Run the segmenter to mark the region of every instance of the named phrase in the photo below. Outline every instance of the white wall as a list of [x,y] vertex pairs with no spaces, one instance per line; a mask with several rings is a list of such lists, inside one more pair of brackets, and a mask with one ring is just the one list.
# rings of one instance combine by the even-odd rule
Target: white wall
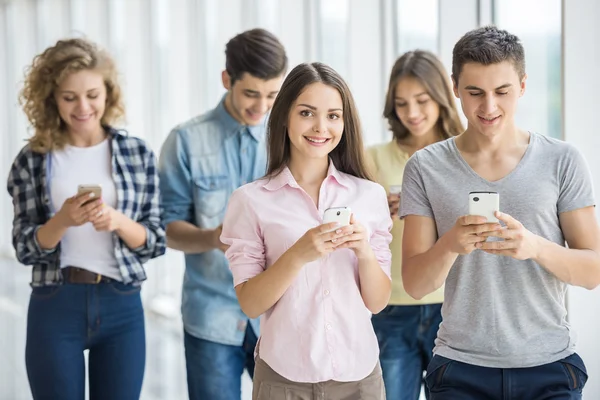
[[[596,120],[599,113],[598,95],[600,91],[600,46],[598,42],[600,38],[600,3],[596,0],[563,0],[563,25],[564,41],[563,45],[564,63],[564,93],[564,130],[565,140],[574,144],[584,153],[591,169],[594,182],[596,200],[600,199],[600,158],[598,154],[600,147],[600,138],[599,125]],[[579,337],[578,350],[588,367],[589,379],[583,398],[592,400],[600,399],[600,320],[597,313],[600,306],[600,288],[590,292],[580,288],[571,288],[569,295],[569,318]],[[597,206],[597,215],[600,215],[600,210]]]

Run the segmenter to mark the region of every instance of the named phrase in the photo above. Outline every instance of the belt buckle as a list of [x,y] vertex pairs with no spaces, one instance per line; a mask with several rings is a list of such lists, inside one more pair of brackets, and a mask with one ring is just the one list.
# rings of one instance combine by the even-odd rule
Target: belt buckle
[[95,284],[99,284],[101,282],[102,276],[101,274],[96,274]]

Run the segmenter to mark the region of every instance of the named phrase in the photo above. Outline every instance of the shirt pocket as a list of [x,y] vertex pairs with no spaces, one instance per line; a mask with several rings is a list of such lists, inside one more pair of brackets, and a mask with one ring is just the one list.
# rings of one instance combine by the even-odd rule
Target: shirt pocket
[[199,177],[194,179],[194,191],[196,212],[199,217],[204,217],[213,218],[223,213],[227,204],[230,182],[229,178],[226,176],[210,176],[208,177]]

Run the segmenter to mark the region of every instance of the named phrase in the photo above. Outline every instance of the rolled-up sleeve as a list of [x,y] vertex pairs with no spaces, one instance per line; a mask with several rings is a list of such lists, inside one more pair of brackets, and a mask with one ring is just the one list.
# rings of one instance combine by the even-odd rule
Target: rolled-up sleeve
[[173,130],[168,136],[162,147],[159,160],[159,169],[161,200],[162,219],[165,225],[175,221],[192,221],[193,202],[192,183],[189,161],[183,136],[181,132],[177,130]]
[[159,181],[155,155],[148,147],[145,152],[146,156],[145,166],[148,181],[141,208],[141,214],[140,218],[137,222],[146,228],[146,234],[147,236],[146,243],[138,248],[132,250],[137,256],[142,264],[152,259],[158,257],[164,254],[166,250],[166,236],[163,224],[161,219],[160,206]]
[[250,199],[245,192],[246,187],[243,187],[233,192],[227,207],[224,220],[222,233],[220,238],[221,242],[229,246],[225,254],[228,259],[234,282],[234,286],[241,284],[260,274],[266,269],[265,248],[258,218],[251,206]]
[[42,200],[39,185],[34,182],[32,170],[33,156],[26,146],[16,158],[11,168],[7,182],[7,189],[12,198],[14,212],[12,234],[12,241],[16,254],[17,259],[24,265],[31,265],[52,260],[58,256],[58,246],[51,249],[42,249],[37,240],[37,231],[46,221],[42,206]]
[[369,241],[379,265],[391,280],[391,255],[390,244],[392,239],[391,230],[393,222],[390,216],[386,193],[382,186],[377,185],[377,189],[373,196],[374,203],[373,211],[375,215],[372,226],[372,232]]

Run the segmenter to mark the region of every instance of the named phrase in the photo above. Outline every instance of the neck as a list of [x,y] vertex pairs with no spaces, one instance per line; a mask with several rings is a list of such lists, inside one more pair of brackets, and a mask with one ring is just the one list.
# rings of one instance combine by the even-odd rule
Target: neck
[[424,135],[417,136],[410,134],[402,140],[397,142],[403,150],[407,151],[409,155],[413,154],[417,151],[429,145],[437,142],[441,137],[438,132],[436,127],[431,130],[431,131]]
[[529,133],[521,130],[512,124],[512,126],[504,128],[502,132],[498,132],[497,134],[488,136],[481,133],[469,126],[465,132],[458,137],[456,143],[460,150],[468,152],[499,153],[523,145],[529,144]]
[[239,123],[243,125],[244,125],[244,122],[242,121],[240,116],[236,113],[232,103],[232,95],[231,91],[232,90],[228,91],[225,98],[224,105],[226,112]]
[[311,185],[316,184],[320,185],[327,176],[329,164],[329,158],[315,159],[301,159],[299,160],[291,157],[288,167],[294,178],[299,185]]
[[98,128],[92,131],[82,132],[76,132],[70,131],[68,132],[69,138],[69,144],[76,147],[90,147],[96,145],[100,143],[106,138],[107,134],[103,127],[99,126]]

